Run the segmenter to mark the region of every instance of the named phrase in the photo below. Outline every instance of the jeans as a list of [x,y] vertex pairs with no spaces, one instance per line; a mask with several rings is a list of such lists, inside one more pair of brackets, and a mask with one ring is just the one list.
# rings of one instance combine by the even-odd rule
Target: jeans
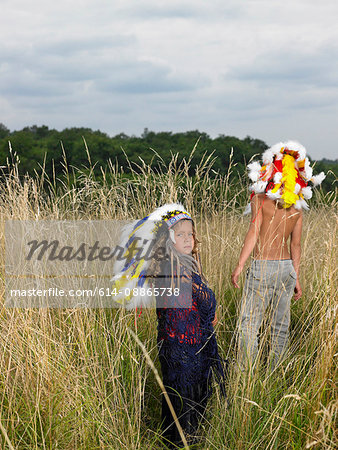
[[288,332],[290,320],[290,304],[296,283],[297,276],[291,260],[256,260],[252,261],[251,266],[248,270],[242,296],[240,313],[238,322],[239,342],[239,363],[242,371],[248,363],[252,366],[256,358],[258,349],[258,332],[262,324],[264,314],[268,306],[271,305],[271,312],[269,324],[271,327],[271,343],[272,359],[271,363],[273,368],[277,365],[286,349],[288,340]]

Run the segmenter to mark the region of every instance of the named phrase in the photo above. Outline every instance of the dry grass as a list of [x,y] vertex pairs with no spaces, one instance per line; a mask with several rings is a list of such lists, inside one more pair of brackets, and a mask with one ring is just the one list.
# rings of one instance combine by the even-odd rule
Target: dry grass
[[[6,309],[1,301],[0,312],[0,443],[2,448],[35,449],[39,448],[82,449],[108,448],[125,449],[164,448],[159,431],[160,407],[160,389],[142,351],[126,328],[134,329],[158,368],[155,311],[147,310],[135,321],[135,313],[122,310],[97,309],[93,310]],[[337,443],[336,428],[338,403],[335,382],[337,378],[336,319],[337,308],[336,197],[334,193],[325,197],[318,193],[312,201],[312,210],[305,215],[301,280],[304,293],[302,299],[292,305],[291,337],[288,355],[282,367],[270,374],[263,367],[251,376],[239,375],[234,369],[230,376],[228,388],[230,403],[228,409],[217,391],[211,404],[202,449],[305,449],[334,449]],[[2,177],[0,205],[0,228],[2,248],[4,244],[4,222],[8,219],[130,219],[143,216],[164,202],[182,201],[197,219],[197,226],[201,240],[204,270],[219,302],[217,333],[220,350],[223,356],[235,361],[234,333],[240,296],[230,285],[230,274],[236,262],[249,221],[240,214],[246,187],[232,186],[230,166],[227,177],[212,173],[212,158],[202,160],[193,177],[188,175],[189,160],[179,165],[174,155],[170,165],[156,172],[141,162],[130,178],[124,177],[122,169],[111,164],[100,180],[95,179],[92,168],[68,170],[66,162],[62,182],[47,180],[45,176],[18,178],[18,164],[9,167],[6,176]],[[4,298],[4,256],[1,252],[1,291]]]

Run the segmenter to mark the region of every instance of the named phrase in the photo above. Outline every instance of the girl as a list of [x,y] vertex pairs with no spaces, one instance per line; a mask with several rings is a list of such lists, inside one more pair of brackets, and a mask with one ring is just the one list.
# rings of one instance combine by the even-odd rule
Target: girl
[[[142,305],[149,306],[153,293],[156,298],[158,329],[157,341],[163,381],[179,422],[190,443],[196,442],[196,433],[203,417],[208,400],[212,392],[211,384],[212,368],[225,397],[223,364],[219,355],[213,327],[216,321],[216,301],[214,293],[208,286],[202,272],[194,223],[190,215],[181,204],[168,204],[157,209],[148,216],[127,226],[122,236],[125,257],[115,263],[114,272],[118,274],[113,279],[119,293],[115,300],[130,309]],[[181,438],[164,396],[162,396],[162,419],[163,433],[171,448],[182,445]],[[143,247],[138,249],[137,243],[142,243]],[[152,249],[152,258],[148,256]]]
[[[208,287],[201,268],[195,226],[190,214],[185,211],[182,205],[168,205],[166,214],[162,215],[161,231],[157,237],[158,247],[165,248],[165,256],[160,266],[160,275],[156,279],[155,286],[168,289],[173,287],[179,295],[157,295],[158,339],[159,356],[164,384],[181,426],[192,444],[196,441],[196,432],[203,417],[208,400],[212,392],[211,383],[212,368],[220,384],[224,396],[224,374],[221,359],[219,355],[213,326],[216,322],[216,300],[213,291]],[[162,400],[162,421],[165,437],[174,445],[182,445],[179,433],[166,401],[163,395]]]

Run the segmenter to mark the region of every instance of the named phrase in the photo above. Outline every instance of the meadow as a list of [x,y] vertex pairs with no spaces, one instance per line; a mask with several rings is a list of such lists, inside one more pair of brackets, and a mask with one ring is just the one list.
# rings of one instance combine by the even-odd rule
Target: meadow
[[[39,220],[62,219],[90,220],[141,218],[161,204],[181,201],[196,219],[204,271],[218,301],[216,332],[221,355],[229,360],[230,368],[227,389],[229,401],[225,402],[216,388],[208,409],[207,419],[201,432],[201,449],[335,449],[337,445],[337,257],[336,243],[337,223],[337,197],[334,189],[325,195],[318,188],[310,201],[311,209],[304,214],[301,273],[303,297],[292,305],[289,349],[283,364],[271,373],[264,362],[252,375],[236,371],[235,332],[241,292],[231,286],[230,275],[236,263],[249,221],[242,213],[248,199],[247,180],[234,184],[231,173],[237,168],[230,165],[225,176],[213,171],[213,157],[203,157],[191,176],[191,157],[178,164],[177,156],[156,171],[140,160],[137,165],[131,163],[132,175],[125,178],[122,168],[109,162],[99,181],[95,178],[88,151],[88,166],[72,169],[64,162],[63,173],[50,178],[43,173],[34,177],[19,175],[20,162],[14,157],[1,178],[0,209],[1,251],[0,357],[0,446],[4,449],[155,449],[166,448],[161,436],[160,425],[161,390],[149,360],[159,369],[156,342],[156,311],[151,309],[138,312],[121,309],[23,309],[5,307],[4,226],[7,219],[30,219]],[[268,342],[268,335],[263,340],[261,355],[263,362]]]

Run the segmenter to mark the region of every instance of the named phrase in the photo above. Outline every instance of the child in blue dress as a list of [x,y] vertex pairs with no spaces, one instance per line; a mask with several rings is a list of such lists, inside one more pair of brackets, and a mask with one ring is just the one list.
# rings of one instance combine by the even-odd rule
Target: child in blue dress
[[[224,377],[223,362],[219,355],[214,329],[216,321],[216,301],[214,293],[208,286],[202,273],[197,244],[195,225],[190,215],[182,208],[172,210],[168,204],[168,212],[161,217],[164,223],[158,241],[165,249],[165,257],[161,263],[161,275],[157,279],[156,285],[162,287],[172,286],[179,290],[179,295],[166,297],[158,295],[157,300],[158,334],[157,340],[163,381],[170,399],[183,430],[190,439],[190,443],[194,443],[198,439],[196,433],[204,415],[208,400],[212,393],[211,381],[213,372],[220,384],[224,396]],[[162,418],[164,435],[172,445],[182,445],[179,433],[166,401],[163,395],[162,400]]]
[[[124,258],[116,262],[114,266],[115,275],[113,279],[119,293],[114,299],[129,309],[142,306],[149,306],[153,297],[156,296],[156,307],[158,323],[158,334],[157,339],[163,382],[176,415],[189,443],[197,442],[197,432],[203,418],[207,404],[212,392],[212,372],[216,377],[225,396],[223,362],[219,355],[214,329],[216,321],[216,301],[214,293],[208,286],[202,272],[194,223],[191,216],[181,204],[168,204],[157,209],[147,216],[128,225],[123,232],[121,245],[124,249]],[[169,447],[174,449],[183,444],[177,427],[164,395],[162,397],[162,418],[163,434]],[[135,244],[143,244],[141,249]]]

